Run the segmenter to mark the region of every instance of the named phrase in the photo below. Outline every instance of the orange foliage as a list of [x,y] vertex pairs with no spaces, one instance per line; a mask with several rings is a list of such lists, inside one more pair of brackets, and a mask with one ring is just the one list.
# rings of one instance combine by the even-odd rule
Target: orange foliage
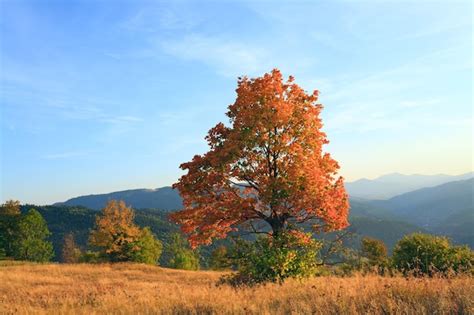
[[174,185],[183,197],[184,209],[171,216],[189,236],[189,240],[192,246],[211,243],[213,238],[223,238],[240,224],[253,220],[262,220],[268,223],[274,234],[289,229],[288,223],[314,222],[315,227],[328,231],[346,228],[349,205],[342,177],[337,177],[338,163],[322,150],[323,145],[328,143],[325,133],[321,131],[322,125],[320,114],[323,105],[317,103],[318,91],[308,94],[294,82],[291,76],[285,83],[280,72],[276,69],[262,77],[252,79],[239,77],[236,102],[228,107],[227,115],[230,120],[230,128],[220,123],[210,130],[206,138],[211,150],[203,155],[197,155],[190,161],[179,166],[188,172]]
[[96,224],[94,230],[91,231],[90,240],[89,239],[90,244],[96,247],[104,249],[105,253],[111,256],[116,260],[126,260],[126,248],[129,244],[134,242],[140,236],[140,228],[134,224],[134,212],[131,208],[127,207],[123,201],[110,200],[102,211],[101,215],[96,217]]

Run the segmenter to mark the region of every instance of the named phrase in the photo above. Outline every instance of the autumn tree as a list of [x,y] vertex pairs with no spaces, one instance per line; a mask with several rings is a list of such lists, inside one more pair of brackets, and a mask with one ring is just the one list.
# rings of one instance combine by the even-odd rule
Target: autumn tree
[[61,259],[63,263],[77,263],[79,260],[81,255],[81,251],[76,244],[73,233],[69,233],[65,235],[62,249],[61,254]]
[[[156,240],[151,232],[148,228],[140,229],[134,222],[134,211],[122,201],[111,200],[102,211],[101,215],[97,216],[95,227],[91,232],[89,240],[89,244],[98,249],[101,256],[112,262],[132,261],[155,264],[160,256],[162,247],[160,242]],[[93,257],[93,252],[86,255]],[[91,259],[96,261],[96,258]]]
[[20,209],[20,201],[9,200],[0,206],[0,256],[5,256],[9,257],[13,256],[13,244],[17,227],[18,222],[21,214]]
[[19,215],[21,214],[20,209],[20,202],[16,200],[9,200],[0,206],[0,214],[3,215]]
[[14,241],[13,242],[13,258],[20,260],[26,260],[38,262],[46,262],[51,260],[54,255],[52,243],[47,239],[51,234],[43,217],[36,209],[30,209],[27,214],[21,217],[16,228]]
[[206,154],[194,156],[193,160],[179,166],[186,172],[173,187],[178,189],[183,199],[184,209],[171,215],[172,219],[181,225],[183,232],[187,234],[191,245],[210,244],[213,239],[224,238],[230,232],[246,226],[254,232],[261,233],[270,230],[273,237],[290,230],[295,230],[303,223],[310,223],[316,231],[331,231],[346,228],[349,205],[342,177],[337,176],[338,164],[329,154],[323,152],[323,145],[328,143],[327,137],[321,129],[323,125],[320,116],[322,105],[318,103],[318,91],[309,94],[296,84],[291,76],[285,82],[280,71],[276,70],[254,79],[239,78],[236,101],[228,107],[229,126],[220,123],[210,130],[206,138],[210,148]]
[[102,211],[101,215],[97,216],[94,230],[92,230],[89,241],[90,245],[98,248],[109,260],[114,262],[119,261],[125,261],[129,260],[129,252],[128,248],[129,244],[134,242],[138,237],[140,233],[139,227],[134,224],[134,211],[129,207],[127,207],[123,201],[110,200]]

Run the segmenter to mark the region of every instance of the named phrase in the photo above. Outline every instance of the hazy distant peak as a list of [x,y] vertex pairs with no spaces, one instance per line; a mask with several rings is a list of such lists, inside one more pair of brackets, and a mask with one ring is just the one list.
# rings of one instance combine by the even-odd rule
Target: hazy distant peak
[[378,177],[372,180],[365,179],[365,178],[351,182],[347,182],[345,186],[350,196],[371,199],[388,199],[397,195],[398,195],[425,187],[431,187],[443,184],[448,182],[468,179],[474,177],[474,171],[459,175],[448,175],[444,174],[430,175],[415,174],[407,175],[395,172]]

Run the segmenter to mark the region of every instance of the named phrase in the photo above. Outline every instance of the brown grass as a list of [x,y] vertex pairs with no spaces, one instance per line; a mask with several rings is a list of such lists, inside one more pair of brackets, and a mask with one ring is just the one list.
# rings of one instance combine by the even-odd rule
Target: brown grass
[[223,273],[206,271],[197,272],[173,270],[157,267],[132,264],[102,265],[37,265],[27,264],[0,266],[0,313],[94,314],[114,313],[119,314],[298,314],[474,314],[474,282],[472,278],[440,279],[406,279],[402,277],[357,276],[345,278],[333,277],[321,277],[301,281],[291,280],[282,285],[273,284],[254,288],[234,289],[227,286],[215,286],[216,282]]

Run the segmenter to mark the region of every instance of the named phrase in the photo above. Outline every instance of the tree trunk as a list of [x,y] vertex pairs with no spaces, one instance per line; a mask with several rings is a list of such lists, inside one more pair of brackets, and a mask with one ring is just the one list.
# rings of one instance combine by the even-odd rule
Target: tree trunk
[[286,218],[284,218],[277,216],[271,217],[265,220],[270,225],[272,229],[273,235],[274,236],[278,235],[285,231],[287,227],[287,222]]

